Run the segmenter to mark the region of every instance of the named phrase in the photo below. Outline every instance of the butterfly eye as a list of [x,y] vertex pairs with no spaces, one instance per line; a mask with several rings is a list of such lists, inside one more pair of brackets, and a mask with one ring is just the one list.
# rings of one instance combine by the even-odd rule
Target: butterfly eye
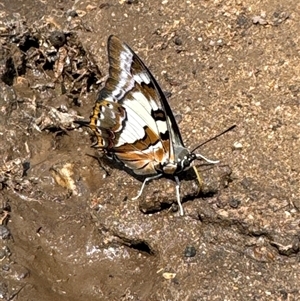
[[190,166],[191,161],[190,160],[189,158],[184,158],[183,163],[184,168],[185,168],[189,166]]

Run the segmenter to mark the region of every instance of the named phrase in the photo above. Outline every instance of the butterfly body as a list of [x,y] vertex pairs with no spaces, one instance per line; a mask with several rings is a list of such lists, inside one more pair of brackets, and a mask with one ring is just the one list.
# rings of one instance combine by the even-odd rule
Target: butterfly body
[[108,157],[121,162],[136,174],[147,176],[138,197],[140,196],[146,182],[164,175],[173,176],[176,181],[177,200],[180,207],[180,214],[184,213],[180,202],[178,174],[191,167],[193,161],[203,157],[189,151],[184,145],[175,119],[165,96],[152,74],[137,55],[124,43],[114,36],[110,36],[108,40],[109,76],[104,87],[100,92],[91,116],[89,125],[97,137],[95,146],[105,153]]

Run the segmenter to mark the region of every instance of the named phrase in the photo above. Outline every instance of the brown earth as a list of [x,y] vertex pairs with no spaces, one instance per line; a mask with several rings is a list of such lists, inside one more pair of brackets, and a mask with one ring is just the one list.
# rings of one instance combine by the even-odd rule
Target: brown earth
[[[5,1],[0,4],[0,90],[0,193],[2,212],[0,221],[1,247],[0,300],[90,300],[300,300],[300,268],[299,259],[300,215],[299,177],[300,165],[300,115],[299,111],[300,83],[299,60],[300,4],[296,1],[220,1],[129,0],[111,1]],[[181,218],[172,204],[175,198],[174,181],[160,179],[148,184],[140,201],[130,201],[141,186],[140,181],[103,159],[97,160],[97,152],[90,147],[93,139],[90,132],[75,125],[74,120],[88,120],[98,91],[103,85],[107,71],[106,41],[109,34],[115,34],[130,45],[148,65],[165,91],[171,92],[169,102],[177,118],[185,144],[191,149],[236,123],[236,129],[201,147],[201,153],[212,159],[221,159],[221,164],[214,166],[197,166],[204,181],[203,191],[197,196],[197,181],[184,176],[181,193],[186,214]]]

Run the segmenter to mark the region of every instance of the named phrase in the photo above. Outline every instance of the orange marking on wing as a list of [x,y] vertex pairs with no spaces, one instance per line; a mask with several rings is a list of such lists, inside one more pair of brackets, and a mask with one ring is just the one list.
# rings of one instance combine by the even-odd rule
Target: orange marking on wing
[[95,131],[96,126],[96,122],[98,118],[98,116],[100,109],[100,103],[97,102],[94,107],[93,110],[92,114],[90,118],[90,124],[89,124],[91,129],[94,131]]
[[[161,141],[159,136],[153,131],[150,128],[146,127],[145,130],[145,135],[142,139],[138,140],[134,143],[130,144],[124,144],[114,149],[117,152],[122,152],[143,151],[147,150],[151,145],[155,145],[160,141]],[[162,141],[162,152],[164,153],[168,153],[169,145],[170,144],[166,141]]]
[[[118,158],[121,161],[128,167],[132,169],[135,173],[140,174],[147,174],[156,173],[160,168],[160,164],[166,161],[169,155],[168,148],[165,147],[169,145],[168,141],[161,141],[159,138],[151,129],[147,128],[146,131],[147,134],[144,139],[140,140],[133,144],[126,144],[114,149],[115,154]],[[148,144],[144,143],[148,142]]]
[[146,153],[140,152],[132,152],[128,153],[115,153],[119,160],[120,160],[129,168],[133,170],[136,174],[152,174],[157,173],[157,168],[155,168],[159,166],[159,162],[153,160],[153,156],[150,155]]
[[[97,138],[97,146],[100,148],[106,148],[110,149],[116,144],[116,140],[121,131],[123,127],[122,123],[126,116],[126,113],[124,109],[120,104],[105,100],[97,101],[94,107],[92,114],[90,118],[90,123],[89,125],[95,134]],[[100,122],[100,126],[96,125]],[[100,118],[101,115],[104,118]]]

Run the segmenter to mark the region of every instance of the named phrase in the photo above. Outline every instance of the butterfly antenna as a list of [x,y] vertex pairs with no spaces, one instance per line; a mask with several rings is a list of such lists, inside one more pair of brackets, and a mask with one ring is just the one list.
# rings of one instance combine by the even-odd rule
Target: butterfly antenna
[[[232,130],[237,126],[235,125],[234,125],[230,127],[229,128],[213,137],[202,143],[192,150],[192,154],[193,153],[199,148],[211,141],[215,139]],[[208,159],[201,155],[196,155],[198,156],[206,161],[210,163],[212,162],[216,162],[217,161],[212,161]]]

